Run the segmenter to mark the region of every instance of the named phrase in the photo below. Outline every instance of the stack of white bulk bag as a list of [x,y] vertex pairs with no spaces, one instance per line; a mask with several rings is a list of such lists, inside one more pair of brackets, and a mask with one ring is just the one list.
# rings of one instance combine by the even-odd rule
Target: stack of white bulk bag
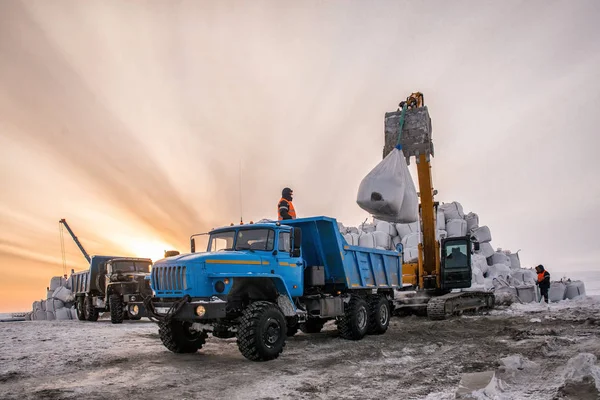
[[359,236],[358,245],[358,246],[362,247],[373,248],[375,247],[375,243],[373,233],[365,232],[364,232]]
[[49,290],[53,291],[57,289],[58,287],[67,285],[66,284],[66,279],[63,277],[58,276],[56,277],[52,277],[50,283]]
[[471,212],[465,216],[465,220],[467,224],[467,231],[468,233],[472,232],[476,229],[479,228],[479,218],[478,214]]
[[390,236],[390,237],[397,236],[398,234],[395,224],[392,224],[385,221],[378,221],[376,227],[376,231],[383,232],[384,232]]
[[466,236],[467,232],[467,224],[465,220],[461,219],[452,219],[446,221],[446,231],[449,238],[453,237],[457,237]]
[[54,291],[52,297],[55,299],[59,300],[64,303],[70,302],[73,301],[73,298],[71,290],[70,290],[64,286],[61,286]]
[[386,250],[390,250],[392,246],[392,236],[386,232],[380,231],[376,231],[372,233],[375,244],[375,247],[378,248]]
[[495,252],[492,256],[488,258],[488,263],[489,265],[502,264],[507,266],[510,268],[511,264],[510,259],[503,251],[500,250]]
[[566,287],[565,298],[568,299],[572,299],[576,298],[580,296],[585,296],[585,287],[583,282],[581,281],[570,281],[570,280],[566,282]]
[[551,283],[548,295],[549,302],[558,302],[564,300],[566,295],[566,285],[561,281],[554,281],[556,282],[551,282]]
[[516,253],[511,253],[507,254],[510,260],[512,270],[513,269],[520,269],[521,267],[520,258],[519,260],[518,252]]
[[511,276],[511,272],[510,267],[504,264],[494,264],[496,265],[489,266],[488,269],[486,277],[497,278],[501,278],[505,281],[508,282],[508,278]]
[[403,237],[401,242],[404,248],[416,248],[420,242],[421,235],[418,233],[412,233]]

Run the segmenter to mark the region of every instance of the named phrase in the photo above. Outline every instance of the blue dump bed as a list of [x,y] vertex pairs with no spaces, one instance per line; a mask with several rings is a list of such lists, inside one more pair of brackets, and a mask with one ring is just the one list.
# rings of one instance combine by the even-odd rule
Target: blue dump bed
[[397,288],[402,286],[402,260],[400,252],[374,249],[349,245],[340,233],[335,219],[327,217],[314,217],[309,218],[281,221],[285,225],[301,228],[302,232],[302,255],[308,266],[324,266],[326,284],[344,284],[351,289]]

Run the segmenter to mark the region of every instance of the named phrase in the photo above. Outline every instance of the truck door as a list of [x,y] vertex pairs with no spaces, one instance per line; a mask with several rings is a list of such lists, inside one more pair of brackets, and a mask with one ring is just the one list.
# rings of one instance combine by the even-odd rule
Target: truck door
[[441,263],[441,288],[445,290],[467,288],[471,286],[472,273],[471,264],[471,243],[468,237],[459,237],[455,238],[450,238],[442,240]]
[[302,294],[303,288],[303,265],[301,257],[296,257],[292,256],[292,240],[290,231],[279,231],[277,245],[277,258],[276,256],[277,268],[280,275],[284,277],[288,289],[293,296],[298,296]]

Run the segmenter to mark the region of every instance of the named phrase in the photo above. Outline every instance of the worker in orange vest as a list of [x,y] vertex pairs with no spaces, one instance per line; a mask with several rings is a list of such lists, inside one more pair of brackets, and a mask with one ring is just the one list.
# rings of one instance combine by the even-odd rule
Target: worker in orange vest
[[296,219],[296,214],[295,209],[292,202],[293,198],[293,190],[287,187],[282,190],[282,197],[278,204],[278,219],[283,220]]
[[546,303],[549,304],[548,295],[549,290],[550,286],[550,275],[548,271],[546,271],[543,265],[539,265],[535,268],[538,276],[536,285],[537,284],[540,289],[541,296],[545,299]]

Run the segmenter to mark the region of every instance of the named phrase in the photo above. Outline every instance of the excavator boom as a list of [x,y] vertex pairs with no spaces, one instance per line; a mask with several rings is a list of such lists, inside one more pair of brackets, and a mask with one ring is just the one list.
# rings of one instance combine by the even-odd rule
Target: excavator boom
[[67,230],[83,255],[86,259],[88,263],[91,262],[91,258],[80,242],[77,237],[72,230],[65,219],[61,219],[58,224],[62,224]]

